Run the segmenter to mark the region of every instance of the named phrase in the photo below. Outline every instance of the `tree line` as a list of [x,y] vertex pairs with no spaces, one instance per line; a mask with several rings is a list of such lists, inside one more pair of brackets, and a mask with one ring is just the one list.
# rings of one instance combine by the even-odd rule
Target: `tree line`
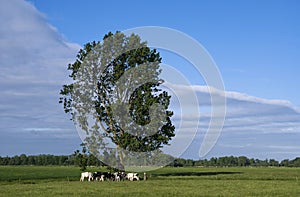
[[184,159],[178,158],[180,159],[175,159],[171,164],[170,162],[169,166],[179,167],[196,166],[201,166],[208,167],[212,166],[217,167],[245,167],[249,166],[256,167],[268,167],[272,166],[277,167],[300,167],[300,157],[298,157],[292,160],[286,159],[280,162],[274,159],[267,159],[263,160],[251,158],[247,158],[246,156],[241,156],[237,157],[233,156],[226,156],[222,157],[213,157],[210,159],[198,160]]
[[[52,155],[48,154],[32,155],[26,156],[28,155],[22,154],[20,155],[18,157],[18,155],[10,157],[9,156],[3,157],[0,156],[0,165],[33,165],[40,166],[55,165],[60,166],[75,165],[79,165],[79,158],[74,154],[66,156],[67,155]],[[91,154],[90,154],[86,156],[87,165],[90,166],[99,166],[103,165],[100,161]]]
[[[195,160],[179,158],[173,160],[168,166],[177,167],[190,167],[197,166],[212,167],[210,166],[219,167],[245,167],[249,166],[258,167],[267,167],[271,166],[278,167],[300,167],[300,157],[291,160],[287,159],[283,160],[280,162],[274,159],[267,159],[263,160],[251,158],[248,158],[244,156],[234,157],[236,156],[227,156],[223,157],[213,157],[209,159],[199,160]],[[28,155],[23,154],[10,157],[9,156],[3,157],[0,156],[0,165],[34,165],[38,166],[55,165],[61,165],[82,166],[82,162],[84,162],[86,166],[105,166],[105,164],[100,161],[94,156],[91,154],[79,154],[76,152],[71,155],[50,155],[50,154],[32,155],[26,156]]]

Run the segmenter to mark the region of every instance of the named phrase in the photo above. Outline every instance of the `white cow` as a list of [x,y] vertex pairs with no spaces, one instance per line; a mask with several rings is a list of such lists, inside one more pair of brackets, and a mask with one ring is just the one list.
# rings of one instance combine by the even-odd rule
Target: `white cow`
[[105,175],[101,175],[100,181],[104,181],[105,179]]
[[128,173],[127,175],[127,179],[131,181],[134,181],[135,180],[139,181],[138,173]]
[[114,175],[114,180],[116,181],[120,181],[121,177],[120,179],[120,173],[119,172],[115,172]]
[[82,172],[81,175],[80,181],[84,181],[85,178],[88,178],[88,182],[89,181],[93,180],[93,173],[91,172]]

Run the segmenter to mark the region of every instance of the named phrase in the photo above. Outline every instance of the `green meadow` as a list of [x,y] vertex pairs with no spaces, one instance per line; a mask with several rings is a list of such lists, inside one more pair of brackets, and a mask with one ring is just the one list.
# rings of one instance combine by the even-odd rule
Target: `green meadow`
[[[0,196],[156,196],[154,197],[163,196],[300,196],[300,168],[220,168],[184,167],[180,168],[168,167],[147,172],[148,181],[141,181],[101,182],[79,182],[80,176],[80,168],[63,166],[0,166]],[[107,171],[103,168],[89,168],[88,171]]]

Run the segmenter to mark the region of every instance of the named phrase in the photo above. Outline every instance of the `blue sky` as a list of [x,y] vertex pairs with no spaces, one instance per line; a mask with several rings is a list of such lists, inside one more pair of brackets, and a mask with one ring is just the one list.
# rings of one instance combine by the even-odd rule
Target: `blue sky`
[[[109,1],[33,0],[29,1],[14,0],[0,2],[0,19],[2,26],[0,30],[0,41],[1,45],[0,68],[0,155],[52,153],[57,154],[71,154],[78,146],[80,139],[72,123],[57,102],[60,86],[68,81],[66,69],[67,64],[73,61],[79,48],[86,42],[102,39],[103,35],[109,31],[123,30],[140,26],[161,26],[176,29],[191,36],[204,46],[216,62],[222,75],[226,91],[227,105],[227,115],[223,131],[216,145],[207,156],[244,155],[251,157],[284,159],[299,156],[300,150],[299,142],[300,138],[300,100],[298,90],[300,67],[300,38],[299,1],[150,1]],[[207,93],[204,82],[186,68],[187,62],[162,51],[162,57],[166,56],[165,61],[182,71],[190,80],[197,92],[202,107],[206,107]],[[191,146],[183,156],[197,158],[199,146],[210,116],[204,113],[202,121],[203,125]]]
[[63,34],[67,40],[82,45],[89,41],[100,39],[109,31],[123,30],[139,26],[163,26],[173,28],[190,35],[203,45],[211,54],[221,70],[227,89],[240,91],[249,94],[265,98],[276,99],[287,99],[300,106],[297,91],[297,76],[299,72],[299,52],[298,48],[300,44],[300,27],[298,18],[300,5],[298,1],[183,1],[151,1],[151,3],[143,3],[139,1],[113,1],[109,2],[87,1],[78,1],[74,2],[70,0],[62,1],[53,1],[31,1],[37,8],[46,15],[48,22],[56,27],[59,33]]

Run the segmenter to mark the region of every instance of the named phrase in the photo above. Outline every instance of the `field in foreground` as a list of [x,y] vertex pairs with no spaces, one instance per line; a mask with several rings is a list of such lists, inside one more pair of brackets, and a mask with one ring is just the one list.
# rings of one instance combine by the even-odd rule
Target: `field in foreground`
[[[131,182],[127,181],[119,182],[79,182],[80,172],[78,168],[72,167],[50,166],[43,167],[33,166],[0,166],[0,196],[153,196],[157,197],[160,196],[300,196],[300,168],[195,168],[164,168],[153,171],[147,173],[150,178],[146,181],[139,181]],[[104,169],[90,169],[90,171],[103,170]]]

